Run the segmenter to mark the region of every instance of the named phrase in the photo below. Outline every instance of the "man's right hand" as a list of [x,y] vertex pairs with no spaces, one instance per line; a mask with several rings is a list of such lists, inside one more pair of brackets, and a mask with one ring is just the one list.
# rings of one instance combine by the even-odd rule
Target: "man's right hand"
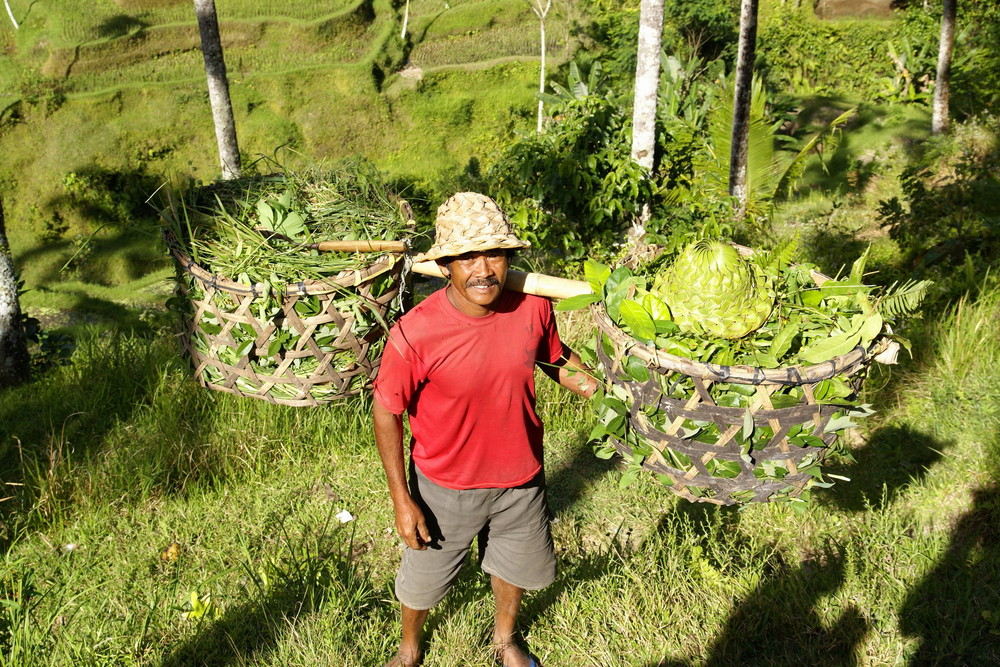
[[423,513],[419,506],[409,496],[395,505],[395,516],[397,531],[409,548],[416,550],[424,550],[431,541],[430,533]]

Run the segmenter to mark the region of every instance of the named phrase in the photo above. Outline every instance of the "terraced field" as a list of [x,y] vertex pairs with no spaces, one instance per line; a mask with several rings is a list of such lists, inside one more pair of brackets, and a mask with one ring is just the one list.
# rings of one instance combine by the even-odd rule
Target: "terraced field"
[[[413,194],[441,189],[474,158],[487,160],[514,132],[532,127],[538,76],[539,23],[525,0],[412,0],[405,35],[401,34],[407,4],[393,0],[336,0],[332,2],[216,0],[243,163],[294,168],[297,163],[361,154],[372,159]],[[10,0],[20,30],[5,21],[0,26],[7,57],[0,59],[0,177],[11,242],[29,287],[40,287],[66,279],[65,265],[86,241],[90,247],[89,263],[110,261],[103,253],[120,253],[131,226],[150,226],[155,220],[151,206],[129,202],[130,222],[109,213],[123,196],[116,183],[141,183],[152,192],[163,182],[216,179],[219,167],[205,84],[197,23],[190,0]],[[569,30],[577,15],[573,3],[555,6],[546,23],[550,70],[570,57],[575,46]],[[154,251],[133,251],[130,271],[101,278],[113,284],[130,281],[143,265],[161,266]]]

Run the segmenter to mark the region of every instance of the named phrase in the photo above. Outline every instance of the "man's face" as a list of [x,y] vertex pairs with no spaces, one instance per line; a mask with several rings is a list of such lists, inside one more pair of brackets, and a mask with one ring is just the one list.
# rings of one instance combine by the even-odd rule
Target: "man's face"
[[466,253],[455,258],[443,267],[443,272],[450,282],[447,294],[452,304],[462,313],[475,317],[482,317],[493,311],[499,300],[506,279],[509,263],[507,251],[503,249],[488,250]]

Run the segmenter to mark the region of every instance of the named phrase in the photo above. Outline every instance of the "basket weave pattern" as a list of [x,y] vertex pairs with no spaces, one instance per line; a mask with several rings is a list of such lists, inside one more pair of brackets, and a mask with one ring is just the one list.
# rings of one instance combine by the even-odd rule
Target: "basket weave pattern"
[[[819,382],[835,377],[848,378],[856,390],[860,386],[861,372],[867,365],[873,353],[859,347],[842,356],[818,365],[764,370],[745,366],[717,366],[670,355],[636,341],[616,326],[598,303],[591,309],[600,334],[610,343],[611,355],[600,340],[597,346],[598,358],[608,381],[629,396],[628,427],[652,445],[654,451],[643,459],[641,466],[670,480],[669,489],[690,501],[729,505],[741,502],[763,502],[782,497],[798,497],[815,477],[799,469],[808,456],[813,463],[822,459],[837,436],[825,430],[832,416],[843,406],[819,403],[813,392]],[[717,406],[709,390],[716,383],[753,385],[753,394],[747,407]],[[757,445],[749,452],[736,440],[749,415],[755,427],[769,427],[773,434],[763,447]],[[683,424],[693,422],[717,424],[719,435],[710,443],[680,436]],[[786,387],[801,387],[801,397],[796,404],[775,408],[771,396]],[[651,374],[645,382],[635,380],[622,366],[629,355],[639,358]],[[753,470],[763,462],[773,462],[788,471],[781,480],[757,478]],[[707,467],[712,460],[733,462],[740,467],[736,477],[713,475]],[[824,446],[803,446],[789,442],[789,431],[795,429],[819,439]],[[693,386],[685,400],[664,396],[663,386]],[[662,429],[651,423],[644,410],[662,410],[667,418]],[[619,453],[630,460],[635,456],[631,446],[612,436],[611,441]],[[691,462],[686,468],[677,467],[674,462],[685,457]]]
[[[381,350],[372,348],[383,336],[383,330],[377,326],[359,332],[354,311],[337,309],[346,292],[382,321],[388,318],[391,304],[398,294],[402,267],[402,255],[389,255],[363,269],[344,272],[333,279],[322,281],[307,281],[281,286],[247,285],[210,273],[173,245],[172,252],[188,279],[179,281],[182,294],[188,298],[192,311],[184,324],[182,343],[194,366],[195,375],[200,384],[211,389],[292,406],[315,406],[368,389],[377,371]],[[218,353],[225,348],[236,349],[252,330],[254,345],[234,363],[223,361]],[[269,351],[269,342],[278,331],[287,332],[298,340],[292,348]],[[331,324],[338,332],[334,341],[321,346],[316,341],[317,330]],[[275,291],[280,293],[280,309],[262,313],[261,301]],[[254,368],[251,361],[270,358],[274,365],[265,372]],[[303,299],[310,299],[312,314],[303,316],[295,306]],[[317,361],[315,368],[307,373],[295,372],[299,363]],[[391,280],[377,296],[372,293],[375,280]],[[214,320],[222,329],[207,331],[200,323]]]

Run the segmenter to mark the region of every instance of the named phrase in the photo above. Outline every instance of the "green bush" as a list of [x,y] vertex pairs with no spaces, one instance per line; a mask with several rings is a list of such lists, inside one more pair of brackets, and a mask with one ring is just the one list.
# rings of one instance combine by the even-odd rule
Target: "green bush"
[[932,277],[939,282],[938,290],[946,296],[957,296],[971,287],[1000,257],[1000,153],[996,148],[1000,135],[1000,118],[992,116],[982,121],[968,122],[955,128],[954,136],[940,139],[932,145],[922,159],[905,169],[901,177],[903,197],[892,197],[879,202],[879,214],[890,235],[904,250],[904,263],[917,275]]
[[631,158],[631,140],[630,121],[624,109],[606,96],[590,95],[564,103],[544,133],[525,135],[508,147],[486,175],[490,188],[529,241],[539,249],[547,250],[566,260],[575,261],[600,252],[617,241],[625,227],[634,219],[642,202],[652,198],[652,185],[643,176],[643,170]]
[[785,9],[760,24],[757,43],[757,65],[772,88],[800,94],[847,94],[870,99],[882,93],[886,79],[892,79],[893,65],[885,44],[892,36],[891,24],[860,20],[820,21],[802,11]]

